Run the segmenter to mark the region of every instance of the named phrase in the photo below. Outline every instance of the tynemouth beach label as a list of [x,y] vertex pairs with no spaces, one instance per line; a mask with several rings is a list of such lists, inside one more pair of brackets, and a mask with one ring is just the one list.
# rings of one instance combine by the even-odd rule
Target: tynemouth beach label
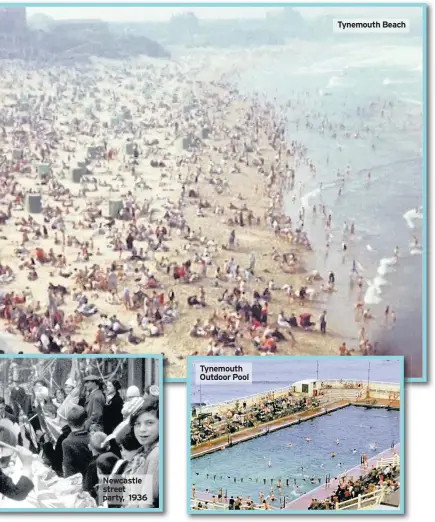
[[[224,364],[211,363],[200,357],[190,357],[188,363],[190,368],[188,384],[190,459],[188,466],[188,493],[190,501],[187,511],[191,514],[222,513],[242,511],[267,512],[282,514],[334,511],[381,513],[387,512],[403,513],[404,484],[401,463],[403,456],[403,358],[342,358],[288,357],[248,358],[250,369],[240,366],[237,358],[221,358]],[[250,382],[243,383],[239,378],[249,372]],[[213,381],[200,378],[211,375],[215,377]]]
[[163,376],[161,356],[114,357],[64,356],[55,357],[33,356],[0,356],[0,511],[14,512],[19,511],[49,512],[56,511],[91,512],[117,511],[162,512],[161,488],[163,468],[160,443],[162,398],[156,391],[161,389]]
[[411,29],[411,24],[409,20],[397,19],[392,20],[390,19],[381,19],[377,20],[369,19],[359,19],[357,20],[354,19],[350,20],[333,20],[333,28],[334,32],[338,32],[365,33],[409,33]]
[[4,7],[0,9],[0,290],[0,350],[6,353],[77,354],[163,354],[165,379],[186,381],[188,356],[259,356],[263,355],[356,356],[404,355],[406,378],[427,381],[425,317],[426,268],[425,145],[425,9],[421,6],[314,6],[297,4],[283,6],[139,7]]

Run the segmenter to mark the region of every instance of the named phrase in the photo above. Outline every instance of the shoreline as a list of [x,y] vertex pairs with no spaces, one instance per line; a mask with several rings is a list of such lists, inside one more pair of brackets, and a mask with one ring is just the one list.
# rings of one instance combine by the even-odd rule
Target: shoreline
[[[388,128],[410,128],[409,146],[403,146],[403,132],[397,136],[402,149],[398,156],[393,153],[391,136],[378,142],[379,137],[373,133],[377,150],[369,151],[369,143],[364,144],[365,137],[358,115],[353,130],[359,132],[363,140],[353,140],[343,134],[335,139],[330,139],[317,128],[321,120],[307,108],[306,116],[314,126],[306,129],[304,125],[304,108],[298,110],[298,102],[309,104],[307,99],[302,98],[291,104],[289,135],[308,145],[308,153],[315,164],[320,176],[302,176],[303,192],[297,196],[297,206],[288,196],[285,207],[291,217],[297,219],[299,203],[305,207],[309,216],[306,220],[307,229],[315,247],[307,266],[323,271],[328,267],[338,276],[336,295],[332,295],[328,302],[328,317],[332,324],[345,324],[339,329],[348,345],[359,343],[358,329],[365,328],[365,337],[373,346],[373,354],[385,355],[394,354],[406,356],[406,372],[408,377],[420,377],[422,369],[421,349],[416,353],[409,349],[410,338],[401,344],[400,337],[403,332],[403,323],[389,317],[389,321],[384,320],[385,307],[390,303],[390,312],[407,315],[410,310],[404,291],[399,288],[400,279],[397,274],[409,273],[410,267],[417,263],[409,257],[422,253],[419,249],[409,252],[407,236],[411,242],[414,225],[409,225],[407,217],[412,215],[414,220],[419,221],[415,209],[421,202],[416,200],[415,207],[409,199],[403,208],[393,207],[388,218],[395,221],[401,236],[396,240],[400,245],[401,258],[395,274],[388,274],[395,242],[385,249],[380,238],[370,231],[377,227],[375,223],[360,225],[361,210],[359,206],[356,224],[357,236],[347,242],[347,263],[342,262],[343,254],[340,248],[341,229],[339,223],[352,221],[354,216],[346,198],[334,200],[334,194],[338,189],[339,183],[334,177],[334,171],[338,166],[342,172],[347,159],[352,175],[346,178],[346,193],[355,203],[355,192],[360,192],[362,198],[371,197],[366,195],[370,184],[363,186],[367,172],[375,173],[378,169],[406,168],[407,164],[422,160],[415,146],[415,140],[419,138],[418,121],[418,112],[414,114],[407,101],[386,90],[382,99],[388,101],[391,95],[394,104],[393,121]],[[331,229],[333,239],[327,261],[324,243],[325,230],[321,228],[319,219],[311,221],[311,206],[320,202],[324,193],[335,224]],[[353,257],[365,267],[362,273],[364,280],[363,291],[360,298],[355,296],[355,290],[349,291],[347,282],[351,273],[349,262]],[[373,312],[374,320],[362,321],[355,312],[356,300]],[[331,109],[320,97],[315,103],[327,123]],[[371,113],[366,125],[379,132],[379,116]],[[287,95],[277,85],[275,104],[286,102]],[[348,91],[333,87],[329,103],[335,103],[333,94],[341,93],[348,101]],[[334,71],[335,76],[328,79],[346,82],[346,71]],[[378,182],[385,191],[382,179],[375,177],[372,181],[371,190],[376,190]],[[337,105],[337,112],[352,110],[352,100],[350,105]],[[274,89],[266,80],[258,90]],[[367,156],[361,156],[361,147],[367,145]],[[250,92],[250,84],[245,82],[244,91]],[[301,128],[295,123],[295,118],[300,116]],[[319,181],[323,182],[323,192],[319,194]],[[392,232],[390,222],[384,234]],[[268,74],[276,73],[273,63]],[[414,232],[420,237],[419,224]],[[366,242],[359,235],[370,237]],[[340,142],[340,153],[335,151]],[[415,344],[420,347],[420,337]],[[353,157],[346,150],[355,152]],[[285,76],[289,84],[292,78]],[[349,121],[342,121],[347,127]],[[412,114],[409,122],[407,114]],[[418,192],[414,199],[418,200]],[[405,116],[398,116],[402,112]]]

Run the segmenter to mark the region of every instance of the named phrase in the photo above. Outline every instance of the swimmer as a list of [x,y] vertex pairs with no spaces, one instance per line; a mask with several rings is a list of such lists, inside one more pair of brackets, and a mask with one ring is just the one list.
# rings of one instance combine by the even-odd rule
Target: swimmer
[[394,257],[397,258],[399,257],[399,248],[397,245],[394,250]]
[[370,443],[370,447],[373,451],[376,450],[377,446],[376,447],[376,443],[372,443],[371,445]]
[[357,452],[356,448],[355,450],[354,448],[352,451],[353,454],[356,454]]
[[335,457],[335,453],[333,452],[330,453],[331,458],[334,458]]
[[292,443],[290,441],[287,445],[288,447],[292,447]]
[[268,467],[271,467],[272,465],[271,461],[269,459],[268,463]]
[[335,441],[337,445],[340,444],[340,440],[338,439]]
[[311,438],[310,437],[306,437],[305,439],[307,442],[311,441]]

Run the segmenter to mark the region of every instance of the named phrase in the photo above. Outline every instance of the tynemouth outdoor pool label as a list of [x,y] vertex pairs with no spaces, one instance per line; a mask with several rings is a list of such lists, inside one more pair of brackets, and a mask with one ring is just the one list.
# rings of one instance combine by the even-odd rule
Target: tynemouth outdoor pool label
[[196,365],[195,368],[196,384],[234,384],[241,383],[246,384],[252,382],[252,363],[227,364],[217,363],[209,363],[205,362]]

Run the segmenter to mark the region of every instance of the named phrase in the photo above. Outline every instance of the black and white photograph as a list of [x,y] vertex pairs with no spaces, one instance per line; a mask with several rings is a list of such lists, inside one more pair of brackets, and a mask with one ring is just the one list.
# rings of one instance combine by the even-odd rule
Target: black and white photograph
[[120,509],[148,511],[163,511],[160,491],[162,459],[160,448],[161,433],[162,365],[159,356],[119,357],[66,356],[50,357],[0,357],[0,511],[28,510],[43,511],[59,510]]

